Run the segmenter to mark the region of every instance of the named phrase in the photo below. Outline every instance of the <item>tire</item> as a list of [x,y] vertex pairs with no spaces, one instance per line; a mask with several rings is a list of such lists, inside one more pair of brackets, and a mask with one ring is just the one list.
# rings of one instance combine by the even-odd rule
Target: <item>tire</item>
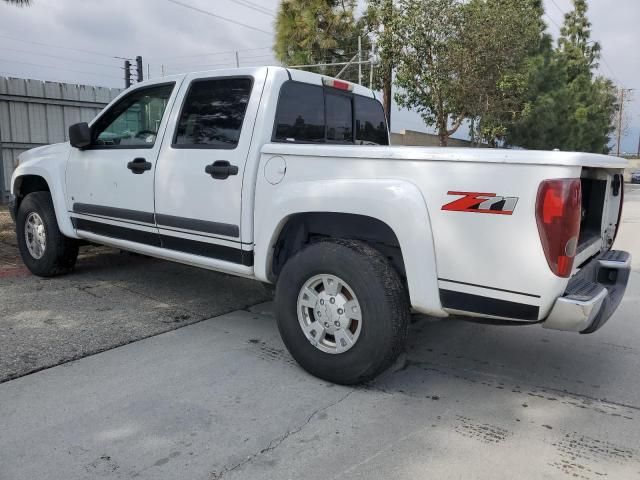
[[[42,191],[29,194],[23,199],[18,209],[16,220],[16,231],[19,249],[23,262],[33,274],[42,277],[52,277],[70,272],[75,265],[78,254],[78,242],[63,235],[59,229],[50,193]],[[29,234],[25,231],[25,225],[30,218],[41,222],[45,240],[44,248],[36,253],[41,254],[40,258],[31,252],[27,243]]]
[[[407,294],[398,274],[389,261],[377,250],[365,243],[351,240],[330,240],[311,244],[295,255],[285,264],[276,286],[275,305],[278,328],[286,347],[297,362],[311,374],[334,383],[347,385],[361,383],[371,380],[390,366],[404,348],[410,317],[410,308]],[[335,337],[322,327],[332,323],[316,324],[324,313],[324,320],[343,320],[349,305],[359,305],[354,311],[360,311],[361,321],[349,320],[349,337],[355,339],[351,347],[345,342],[347,351],[337,352],[341,347],[338,341],[343,335],[338,330],[346,330],[344,323],[334,329]],[[320,296],[331,299],[331,295],[327,296],[326,276],[332,276],[346,284],[334,298],[331,308],[354,295],[356,303],[347,302],[342,304],[345,308],[329,311],[327,302],[320,307]],[[311,289],[311,296],[302,294],[302,288],[319,282],[318,287]],[[313,325],[319,325],[324,333],[324,341],[316,341],[323,336],[314,329]],[[298,303],[299,299],[317,307],[312,308]],[[302,324],[312,332],[305,334]],[[320,277],[324,280],[313,280]]]

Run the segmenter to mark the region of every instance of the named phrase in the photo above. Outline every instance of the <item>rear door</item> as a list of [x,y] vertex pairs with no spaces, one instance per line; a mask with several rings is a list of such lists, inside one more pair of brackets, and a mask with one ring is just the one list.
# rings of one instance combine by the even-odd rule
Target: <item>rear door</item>
[[258,79],[253,73],[245,75],[236,70],[212,76],[197,74],[188,75],[182,87],[182,105],[175,109],[172,118],[173,131],[167,132],[160,155],[155,184],[155,206],[156,220],[163,247],[172,250],[246,266],[253,265],[252,245],[241,240],[242,189],[244,172],[266,73]]

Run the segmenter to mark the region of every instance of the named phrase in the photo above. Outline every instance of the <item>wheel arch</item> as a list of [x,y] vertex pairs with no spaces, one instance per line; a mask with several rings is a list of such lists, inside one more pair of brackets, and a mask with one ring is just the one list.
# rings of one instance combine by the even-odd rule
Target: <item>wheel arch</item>
[[308,244],[327,238],[339,238],[364,241],[388,257],[396,270],[402,278],[406,278],[406,271],[399,241],[395,233],[389,225],[374,217],[358,214],[339,212],[301,212],[290,215],[286,218],[273,245],[273,253],[268,274],[273,281],[278,277],[287,260],[294,255]]
[[23,199],[29,194],[34,192],[43,191],[50,192],[59,229],[67,237],[78,238],[66,210],[66,204],[64,196],[63,185],[55,185],[44,171],[30,172],[32,171],[16,172],[12,182],[12,193],[15,199],[15,210],[16,214]]

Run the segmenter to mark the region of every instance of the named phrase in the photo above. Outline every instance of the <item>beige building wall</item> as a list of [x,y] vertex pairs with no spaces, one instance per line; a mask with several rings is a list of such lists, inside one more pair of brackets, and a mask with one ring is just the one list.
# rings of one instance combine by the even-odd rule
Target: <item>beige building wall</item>
[[[403,130],[398,133],[391,133],[391,144],[401,146],[401,145],[408,146],[439,146],[439,139],[437,135],[409,130]],[[467,140],[463,140],[452,138],[450,138],[448,144],[451,147],[471,147],[471,142]]]

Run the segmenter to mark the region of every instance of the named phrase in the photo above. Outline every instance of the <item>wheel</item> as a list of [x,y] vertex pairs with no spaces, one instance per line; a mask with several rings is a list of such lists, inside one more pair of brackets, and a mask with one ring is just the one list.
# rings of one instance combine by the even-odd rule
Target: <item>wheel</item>
[[43,277],[49,277],[63,274],[72,270],[76,262],[78,253],[78,243],[74,240],[64,236],[59,230],[51,197],[50,192],[34,192],[26,196],[19,206],[16,219],[16,231],[19,250],[24,263],[33,274]]
[[348,240],[331,240],[312,244],[300,251],[285,264],[276,286],[275,305],[278,327],[283,340],[290,353],[301,366],[315,376],[339,384],[354,384],[368,381],[389,367],[404,347],[410,316],[408,297],[398,274],[391,264],[380,252],[363,242]]

